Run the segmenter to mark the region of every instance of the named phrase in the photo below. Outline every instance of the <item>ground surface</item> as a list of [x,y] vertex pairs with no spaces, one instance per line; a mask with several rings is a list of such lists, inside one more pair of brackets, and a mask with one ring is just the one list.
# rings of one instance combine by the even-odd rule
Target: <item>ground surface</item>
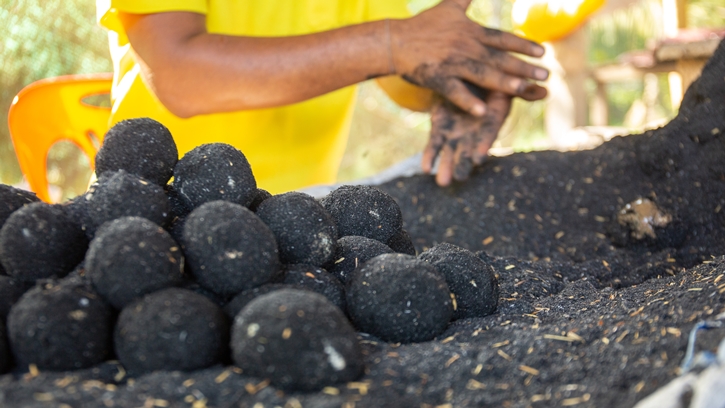
[[[339,385],[314,394],[286,394],[231,367],[216,367],[192,373],[157,373],[130,380],[119,366],[108,363],[93,369],[66,373],[17,373],[0,377],[0,405],[16,407],[178,406],[301,407],[471,407],[608,406],[629,407],[676,376],[684,354],[689,330],[701,319],[712,319],[725,311],[725,194],[725,46],[723,42],[698,82],[688,91],[679,116],[664,128],[641,135],[617,138],[592,151],[568,153],[540,152],[491,159],[466,184],[439,190],[429,177],[419,176],[394,180],[381,187],[400,203],[407,228],[419,251],[444,240],[471,249],[495,264],[501,289],[499,310],[492,316],[455,322],[434,342],[394,346],[363,337],[367,371],[359,382]],[[619,224],[617,214],[626,204],[640,198],[650,198],[672,220],[664,227],[654,229],[655,237],[632,238],[630,228]],[[704,333],[698,347],[714,350],[725,330]]]

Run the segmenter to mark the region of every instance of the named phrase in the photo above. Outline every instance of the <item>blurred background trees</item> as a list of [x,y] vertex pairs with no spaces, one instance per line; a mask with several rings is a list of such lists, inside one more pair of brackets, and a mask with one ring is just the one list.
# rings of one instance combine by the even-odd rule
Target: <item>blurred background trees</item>
[[[23,183],[8,132],[6,114],[14,96],[26,85],[37,80],[60,75],[112,71],[108,53],[106,32],[95,24],[95,2],[91,0],[0,0],[0,25],[3,35],[0,41],[0,167],[0,182],[15,185]],[[401,109],[371,82],[361,86],[348,148],[339,175],[341,181],[369,176],[421,150],[426,142],[430,125],[428,115]],[[588,63],[592,66],[612,62],[625,51],[647,48],[648,42],[661,36],[657,12],[660,0],[636,0],[632,5],[609,14],[595,17],[586,27],[589,40]],[[544,127],[544,102],[524,103],[518,100],[496,146],[514,151],[525,151],[550,147]],[[48,176],[61,198],[72,197],[84,191],[89,174],[87,158],[68,142],[53,147],[48,162]],[[644,86],[642,81],[614,84],[608,88],[609,124],[637,131],[647,124],[632,120],[632,106],[643,98]],[[475,0],[469,15],[482,24],[506,30],[511,30],[511,0]],[[690,27],[725,27],[725,6],[721,0],[689,0],[688,17]],[[667,91],[667,78],[658,77],[659,96],[655,113],[661,124],[675,114],[666,97]],[[408,0],[412,12],[418,12],[436,4],[439,0]],[[587,84],[587,92],[594,93],[594,84]]]

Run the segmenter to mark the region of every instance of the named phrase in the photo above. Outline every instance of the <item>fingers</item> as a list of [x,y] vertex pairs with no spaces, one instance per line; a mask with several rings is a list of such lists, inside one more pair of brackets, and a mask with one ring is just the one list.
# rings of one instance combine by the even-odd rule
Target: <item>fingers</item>
[[512,101],[512,97],[499,92],[492,92],[487,99],[490,107],[487,121],[482,124],[476,143],[473,154],[473,161],[475,165],[481,165],[488,155],[488,152],[497,138],[503,124],[510,111]]
[[[512,96],[518,96],[528,101],[541,99],[546,96],[546,89],[521,77],[507,74],[499,70],[486,65],[479,65],[470,60],[469,63],[458,65],[455,70],[455,74],[470,82],[478,87],[495,91],[499,91]],[[447,83],[453,83],[452,79],[447,79]],[[468,90],[467,94],[472,94]],[[453,102],[460,106],[458,102]]]
[[474,148],[473,143],[473,138],[470,136],[458,140],[455,150],[453,161],[453,178],[458,181],[462,181],[467,179],[473,168],[472,156]]
[[478,37],[479,42],[485,45],[497,48],[504,51],[514,52],[534,57],[540,57],[544,55],[545,51],[544,47],[534,42],[522,38],[510,33],[485,27],[481,27],[480,35]]
[[450,185],[452,181],[453,170],[454,164],[454,152],[453,148],[450,144],[446,143],[443,147],[441,152],[438,166],[438,170],[436,176],[436,182],[439,186],[444,187]]
[[428,142],[423,152],[421,166],[423,173],[430,174],[433,168],[436,159],[444,143],[444,136],[434,125],[431,131],[431,134]]
[[499,70],[512,75],[535,80],[543,81],[548,79],[549,73],[547,69],[526,62],[506,52],[490,49],[485,49],[481,56],[481,60]]
[[474,116],[481,117],[486,113],[486,106],[484,102],[470,91],[460,79],[454,78],[447,78],[441,90],[436,90],[443,96],[462,110],[469,113]]

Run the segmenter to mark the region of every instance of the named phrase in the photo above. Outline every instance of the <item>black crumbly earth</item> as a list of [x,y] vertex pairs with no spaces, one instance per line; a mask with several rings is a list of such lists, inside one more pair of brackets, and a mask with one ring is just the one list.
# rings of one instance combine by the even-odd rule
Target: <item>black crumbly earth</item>
[[347,284],[351,273],[359,266],[365,262],[379,255],[394,252],[390,247],[376,240],[360,236],[344,236],[338,240],[334,256],[323,268],[340,280],[343,284]]
[[131,303],[120,313],[114,334],[114,345],[118,359],[127,370],[136,374],[141,374],[157,370],[176,370],[189,371],[208,367],[221,362],[228,351],[230,321],[219,307],[204,296],[185,289],[177,288],[169,288],[149,294]]
[[389,342],[411,343],[430,341],[444,330],[453,316],[454,310],[452,295],[443,274],[429,263],[404,254],[382,254],[366,262],[353,272],[346,287],[348,313],[352,321],[359,330]]
[[182,243],[184,247],[184,252],[189,269],[200,285],[224,297],[232,296],[242,291],[268,282],[276,276],[281,268],[276,240],[272,232],[259,217],[245,207],[226,201],[214,201],[202,205],[193,211],[184,222]]
[[99,177],[108,172],[114,172],[122,169],[130,173],[161,186],[166,185],[172,175],[178,159],[178,151],[172,135],[164,125],[150,118],[137,118],[118,122],[106,133],[101,147],[95,157],[95,171]]
[[199,146],[185,154],[179,161],[174,169],[172,185],[188,208],[194,209],[207,202],[219,200],[229,201],[246,207],[252,203],[257,193],[256,182],[249,164],[242,152],[230,145],[219,143],[213,143]]
[[258,297],[248,304],[235,318],[232,329],[231,344],[233,360],[242,371],[261,378],[270,378],[272,384],[286,390],[314,391],[339,383],[345,383],[356,380],[362,373],[364,369],[361,348],[354,329],[341,310],[320,294],[304,290],[284,289]]
[[342,186],[331,192],[326,196],[321,198],[320,202],[332,216],[337,225],[339,236],[363,236],[385,243],[402,228],[402,218],[401,211],[397,203],[389,195],[375,187],[363,185],[357,186]]
[[388,240],[387,244],[394,252],[406,254],[414,256],[418,255],[415,247],[409,234],[404,230],[402,229],[399,231]]
[[77,278],[71,278],[60,281],[47,281],[26,292],[12,308],[7,318],[7,327],[8,337],[16,364],[20,367],[26,368],[31,364],[42,370],[58,371],[87,368],[105,361],[112,352],[111,335],[113,328],[112,309],[93,289],[87,281]]
[[102,224],[126,216],[136,216],[145,218],[163,227],[167,226],[171,220],[171,209],[169,201],[162,187],[140,178],[123,170],[105,173],[84,195],[85,215],[84,229],[91,239]]
[[282,283],[292,285],[310,290],[318,293],[324,296],[331,302],[337,306],[344,312],[346,311],[346,304],[345,287],[335,276],[323,269],[312,265],[300,264],[285,265],[285,277]]
[[82,261],[88,246],[88,241],[79,223],[61,206],[37,202],[25,206],[10,215],[0,231],[0,260],[7,274],[21,281],[32,282],[38,279],[64,277],[74,269],[76,265]]
[[141,217],[123,217],[105,224],[99,230],[90,245],[85,260],[85,274],[92,282],[97,291],[112,305],[119,310],[123,308],[134,299],[155,291],[170,287],[181,285],[184,281],[183,269],[184,263],[180,247],[163,228]]
[[498,285],[493,267],[468,250],[446,243],[441,243],[420,254],[418,258],[431,264],[444,275],[447,284],[454,297],[454,320],[465,318],[483,317],[495,312],[498,303],[499,293]]
[[298,192],[291,192],[273,196],[265,200],[260,204],[255,213],[271,230],[274,234],[278,244],[280,259],[284,264],[296,264],[301,263],[321,266],[328,262],[334,254],[338,235],[335,221],[329,213],[310,195]]
[[[360,335],[366,374],[356,381],[331,387],[319,393],[282,392],[261,378],[253,377],[232,366],[216,366],[190,373],[160,372],[130,379],[115,363],[104,363],[88,370],[10,374],[0,377],[0,405],[37,407],[76,406],[97,407],[100,400],[116,407],[136,407],[155,403],[186,407],[203,400],[209,406],[270,406],[339,407],[354,402],[354,407],[550,407],[557,406],[629,408],[678,376],[689,332],[699,320],[714,319],[725,311],[725,78],[725,45],[721,43],[699,80],[689,88],[677,118],[663,128],[640,135],[617,138],[593,150],[567,153],[537,152],[490,159],[464,183],[440,190],[429,175],[397,179],[379,187],[393,196],[402,208],[404,224],[419,252],[445,241],[467,248],[494,266],[499,284],[499,304],[494,315],[455,321],[435,341],[405,345],[386,343]],[[669,225],[653,228],[657,234],[638,239],[627,237],[628,244],[621,246],[619,211],[641,197],[650,199],[672,216],[680,231],[671,231]],[[713,329],[698,336],[697,349],[714,351],[725,334],[725,329]]]

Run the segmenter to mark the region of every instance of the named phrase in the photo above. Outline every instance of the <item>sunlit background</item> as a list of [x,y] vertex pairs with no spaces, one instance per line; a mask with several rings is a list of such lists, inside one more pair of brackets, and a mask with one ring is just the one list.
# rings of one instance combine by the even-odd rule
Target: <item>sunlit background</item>
[[[6,113],[15,95],[25,86],[36,80],[62,75],[111,71],[106,33],[95,24],[95,2],[91,0],[0,0],[0,74],[0,183],[22,185],[23,181],[8,132]],[[421,150],[425,144],[430,126],[429,115],[401,109],[372,83],[365,83],[360,88],[349,144],[339,175],[340,182],[369,176]],[[616,61],[617,57],[626,51],[646,48],[651,41],[662,36],[658,15],[661,9],[659,0],[640,0],[627,7],[592,19],[585,28],[588,41],[587,65],[595,66]],[[676,114],[669,103],[666,74],[656,76],[657,98],[646,119],[637,110],[644,96],[644,83],[640,80],[613,84],[607,88],[609,115],[608,125],[625,128],[634,132],[650,126],[665,122]],[[551,144],[544,127],[544,102],[524,103],[517,101],[496,145],[500,149],[515,151],[549,148]],[[75,196],[85,190],[90,172],[87,158],[71,143],[59,143],[51,150],[48,162],[48,179],[55,187],[57,195],[64,199]],[[470,12],[471,17],[485,25],[510,31],[512,2],[508,0],[475,0]],[[688,0],[688,24],[692,27],[725,27],[725,6],[721,0]],[[409,7],[414,13],[438,3],[434,0],[409,0]],[[586,85],[588,95],[595,95],[594,82]]]

